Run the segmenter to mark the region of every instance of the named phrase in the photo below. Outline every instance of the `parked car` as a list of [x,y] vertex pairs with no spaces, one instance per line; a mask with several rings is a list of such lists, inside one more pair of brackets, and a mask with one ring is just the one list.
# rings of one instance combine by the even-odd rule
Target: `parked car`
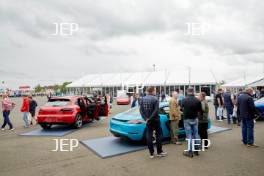
[[130,103],[130,97],[128,95],[124,94],[117,96],[116,101],[118,106],[119,105],[129,105]]
[[255,101],[255,106],[258,111],[260,115],[261,116],[257,119],[262,120],[264,120],[264,98],[262,98],[260,99]]
[[[125,112],[118,114],[110,119],[110,131],[114,136],[119,137],[126,138],[133,141],[141,141],[146,142],[146,122],[141,116],[139,111],[139,107],[135,107]],[[163,136],[163,138],[170,138],[169,116],[169,106],[168,102],[162,102],[161,104],[160,102],[159,112],[160,120]],[[183,125],[183,121],[181,120],[179,124],[179,136],[183,136],[185,135],[185,131]],[[209,121],[208,129],[209,128],[211,127],[211,122]]]
[[37,120],[40,126],[44,129],[49,129],[52,125],[57,124],[64,124],[69,125],[75,128],[81,128],[84,122],[89,122],[94,120],[99,120],[99,116],[108,116],[108,107],[106,97],[99,98],[80,96],[66,96],[64,97],[54,97],[50,98],[46,104],[40,108],[37,116]]

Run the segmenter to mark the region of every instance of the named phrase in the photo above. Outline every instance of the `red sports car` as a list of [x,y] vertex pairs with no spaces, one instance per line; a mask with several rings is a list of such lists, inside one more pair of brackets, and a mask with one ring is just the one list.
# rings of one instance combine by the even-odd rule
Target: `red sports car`
[[54,97],[50,98],[46,104],[40,109],[37,116],[37,120],[43,129],[49,129],[54,124],[66,124],[71,126],[75,128],[81,128],[84,121],[85,122],[89,122],[95,120],[93,119],[99,120],[99,116],[108,116],[108,106],[106,97],[98,98],[93,97],[77,96],[67,96],[65,97]]
[[130,103],[130,97],[127,95],[122,95],[116,98],[117,105],[129,105]]

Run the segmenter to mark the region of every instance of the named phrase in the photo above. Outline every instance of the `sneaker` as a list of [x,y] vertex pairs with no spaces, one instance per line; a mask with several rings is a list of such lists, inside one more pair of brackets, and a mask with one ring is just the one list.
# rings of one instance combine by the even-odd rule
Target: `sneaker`
[[155,157],[152,153],[149,157],[151,159],[153,159]]
[[157,157],[163,157],[167,156],[167,152],[162,152],[158,154],[157,153]]
[[260,147],[254,144],[248,144],[247,147],[250,148],[257,148]]
[[14,128],[12,128],[8,130],[13,131],[14,131]]
[[193,157],[193,153],[192,152],[184,151],[183,154],[184,156],[192,158]]
[[5,131],[5,128],[1,128],[2,131]]
[[224,121],[220,119],[218,120],[216,121]]

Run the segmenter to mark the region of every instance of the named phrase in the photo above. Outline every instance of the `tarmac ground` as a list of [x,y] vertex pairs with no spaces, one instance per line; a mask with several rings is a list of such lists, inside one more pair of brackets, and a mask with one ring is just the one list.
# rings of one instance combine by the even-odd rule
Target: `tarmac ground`
[[[256,144],[260,146],[259,148],[247,148],[241,141],[241,128],[236,125],[227,125],[226,121],[218,122],[212,119],[213,125],[232,128],[232,130],[215,134],[209,136],[212,146],[204,152],[200,152],[200,156],[192,158],[183,157],[182,153],[187,147],[186,142],[184,145],[178,146],[171,144],[164,145],[163,149],[168,152],[168,157],[161,158],[149,159],[147,150],[140,151],[110,158],[102,159],[80,144],[77,148],[70,152],[55,152],[51,151],[55,148],[55,143],[54,139],[73,139],[82,140],[110,136],[109,127],[109,118],[81,129],[62,137],[34,137],[20,136],[21,133],[35,129],[40,128],[37,124],[29,129],[23,129],[22,115],[19,110],[22,101],[21,98],[13,98],[17,105],[11,114],[11,119],[15,128],[14,131],[5,130],[0,132],[0,175],[3,176],[90,176],[157,176],[165,175],[194,176],[260,176],[264,175],[264,171],[263,167],[264,161],[264,122],[257,122],[255,125],[255,138]],[[110,117],[120,112],[127,110],[130,106],[120,106],[114,105]],[[35,97],[40,107],[46,102],[46,97]],[[214,108],[210,108],[213,115]]]

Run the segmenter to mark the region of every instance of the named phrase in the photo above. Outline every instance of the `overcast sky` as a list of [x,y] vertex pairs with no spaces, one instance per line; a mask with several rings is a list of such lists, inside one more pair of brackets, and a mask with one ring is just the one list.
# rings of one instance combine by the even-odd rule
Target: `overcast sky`
[[[264,1],[260,0],[169,0],[47,0],[43,1],[29,0],[0,0],[0,57],[1,61],[0,74],[0,80],[4,80],[8,86],[15,88],[21,85],[51,84],[74,80],[90,73],[151,71],[155,63],[157,70],[165,70],[182,69],[189,67],[212,70],[218,80],[224,80],[231,81],[244,75],[252,76],[262,74],[264,65]],[[71,36],[53,35],[56,31],[55,23],[74,23],[78,25],[78,29]],[[194,35],[195,31],[191,35],[187,34],[189,23],[203,28],[201,35]]]

